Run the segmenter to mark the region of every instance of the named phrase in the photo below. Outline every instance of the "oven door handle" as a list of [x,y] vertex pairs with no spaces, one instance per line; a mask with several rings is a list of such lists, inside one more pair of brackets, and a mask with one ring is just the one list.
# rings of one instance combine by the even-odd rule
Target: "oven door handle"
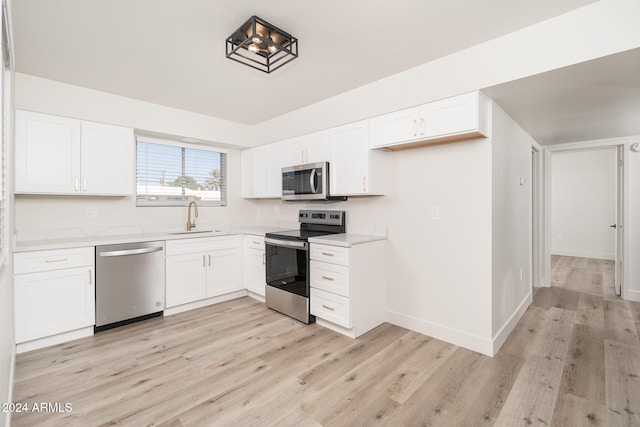
[[286,247],[296,248],[299,249],[308,250],[306,242],[290,241],[286,241],[273,239],[271,238],[265,238],[265,244],[268,245]]

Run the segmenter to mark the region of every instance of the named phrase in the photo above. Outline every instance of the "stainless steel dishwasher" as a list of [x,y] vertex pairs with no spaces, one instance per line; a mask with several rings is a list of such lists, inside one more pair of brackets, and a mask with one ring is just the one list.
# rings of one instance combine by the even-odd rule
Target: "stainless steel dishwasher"
[[96,332],[156,316],[162,315],[165,299],[165,241],[146,242],[96,246]]

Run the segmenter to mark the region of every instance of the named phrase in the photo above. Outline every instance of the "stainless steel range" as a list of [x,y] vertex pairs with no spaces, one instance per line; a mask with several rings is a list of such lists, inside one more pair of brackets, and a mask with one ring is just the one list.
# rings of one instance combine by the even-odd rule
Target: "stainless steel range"
[[345,223],[346,212],[342,211],[326,210],[299,210],[300,229],[266,234],[265,242],[266,252],[266,288],[265,301],[267,306],[305,323],[315,322],[315,317],[310,315],[309,300],[310,291],[309,268],[309,238],[317,236],[342,233],[346,232]]

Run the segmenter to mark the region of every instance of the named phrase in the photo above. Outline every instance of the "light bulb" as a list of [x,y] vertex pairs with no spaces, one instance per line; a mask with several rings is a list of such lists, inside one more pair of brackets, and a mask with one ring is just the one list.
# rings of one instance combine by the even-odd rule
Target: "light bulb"
[[261,43],[261,39],[257,37],[254,36],[252,39],[252,42],[257,44],[260,43]]
[[270,45],[268,48],[268,50],[272,53],[273,53],[277,52],[278,48],[274,45]]
[[253,44],[248,47],[248,50],[252,52],[257,53],[259,49],[255,44]]

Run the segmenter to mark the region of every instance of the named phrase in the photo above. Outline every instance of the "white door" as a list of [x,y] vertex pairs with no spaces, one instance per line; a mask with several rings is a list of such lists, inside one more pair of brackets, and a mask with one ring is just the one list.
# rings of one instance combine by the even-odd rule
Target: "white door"
[[616,294],[620,296],[622,289],[624,276],[623,275],[624,236],[623,230],[624,224],[624,202],[624,172],[623,162],[624,150],[624,145],[617,146],[617,168],[616,187],[617,191],[616,200],[616,242],[615,265],[615,280],[614,285]]
[[245,288],[242,275],[242,257],[240,248],[226,249],[213,251],[207,254],[207,282],[206,289],[207,297],[212,297],[240,290]]
[[330,169],[330,193],[337,196],[342,195],[368,194],[369,164],[369,124],[366,120],[332,129],[330,138],[332,154]]

